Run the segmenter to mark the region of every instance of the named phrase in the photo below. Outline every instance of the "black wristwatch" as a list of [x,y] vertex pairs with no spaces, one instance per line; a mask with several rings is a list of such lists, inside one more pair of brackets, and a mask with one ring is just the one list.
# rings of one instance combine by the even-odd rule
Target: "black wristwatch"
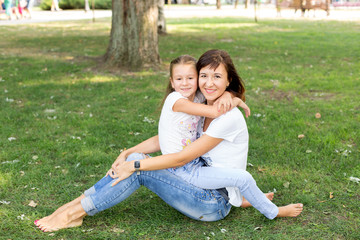
[[140,161],[134,161],[134,167],[137,174],[138,176],[140,173]]

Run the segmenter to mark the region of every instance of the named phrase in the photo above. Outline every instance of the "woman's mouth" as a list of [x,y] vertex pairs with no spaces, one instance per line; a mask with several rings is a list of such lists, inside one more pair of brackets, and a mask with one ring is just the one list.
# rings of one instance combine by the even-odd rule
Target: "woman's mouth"
[[205,89],[206,93],[211,94],[215,92],[217,90],[215,89]]

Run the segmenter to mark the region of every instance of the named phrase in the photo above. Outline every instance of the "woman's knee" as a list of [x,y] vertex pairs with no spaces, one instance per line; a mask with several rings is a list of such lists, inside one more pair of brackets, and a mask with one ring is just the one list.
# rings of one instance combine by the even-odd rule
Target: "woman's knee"
[[130,154],[127,158],[126,161],[130,161],[139,160],[146,158],[145,154],[141,153],[134,153]]

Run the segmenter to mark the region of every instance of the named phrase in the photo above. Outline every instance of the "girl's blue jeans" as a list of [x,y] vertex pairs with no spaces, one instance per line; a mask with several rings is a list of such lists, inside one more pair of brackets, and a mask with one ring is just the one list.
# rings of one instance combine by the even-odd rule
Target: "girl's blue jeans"
[[[149,189],[163,199],[166,203],[185,215],[195,220],[208,221],[216,221],[224,218],[230,212],[231,206],[229,202],[216,190],[207,190],[196,187],[170,172],[166,170],[159,170],[155,171],[141,171],[139,175],[135,173],[126,179],[120,182],[116,185],[112,187],[111,185],[115,180],[109,176],[103,178],[93,186],[84,192],[85,198],[81,199],[81,204],[86,213],[91,216],[99,212],[109,208],[121,202],[127,198],[142,185]],[[133,153],[126,160],[131,161],[143,159],[145,155],[138,153]]]
[[251,203],[252,206],[258,210],[268,218],[272,219],[276,217],[279,211],[277,206],[269,200],[259,188],[250,173],[242,169],[236,169],[213,167],[199,166],[190,173],[185,179],[192,184],[196,186],[201,188],[212,189],[218,189],[226,187],[237,187],[245,198],[247,200]]

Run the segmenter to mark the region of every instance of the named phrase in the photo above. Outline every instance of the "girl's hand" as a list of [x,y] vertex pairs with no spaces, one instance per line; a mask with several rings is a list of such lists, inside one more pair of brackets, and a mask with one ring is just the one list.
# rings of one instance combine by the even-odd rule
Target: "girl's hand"
[[113,186],[114,186],[121,181],[127,178],[134,173],[135,169],[134,168],[134,163],[133,161],[127,162],[126,161],[116,166],[114,173],[115,172],[114,178],[117,178],[112,185]]
[[229,92],[225,91],[221,97],[217,99],[217,100],[213,103],[217,105],[217,109],[220,113],[221,109],[223,113],[227,112],[236,106],[234,103],[232,96]]
[[250,116],[251,112],[250,114],[250,109],[241,99],[236,97],[235,99],[234,97],[234,100],[237,104],[237,106],[242,108],[244,110],[246,117]]

